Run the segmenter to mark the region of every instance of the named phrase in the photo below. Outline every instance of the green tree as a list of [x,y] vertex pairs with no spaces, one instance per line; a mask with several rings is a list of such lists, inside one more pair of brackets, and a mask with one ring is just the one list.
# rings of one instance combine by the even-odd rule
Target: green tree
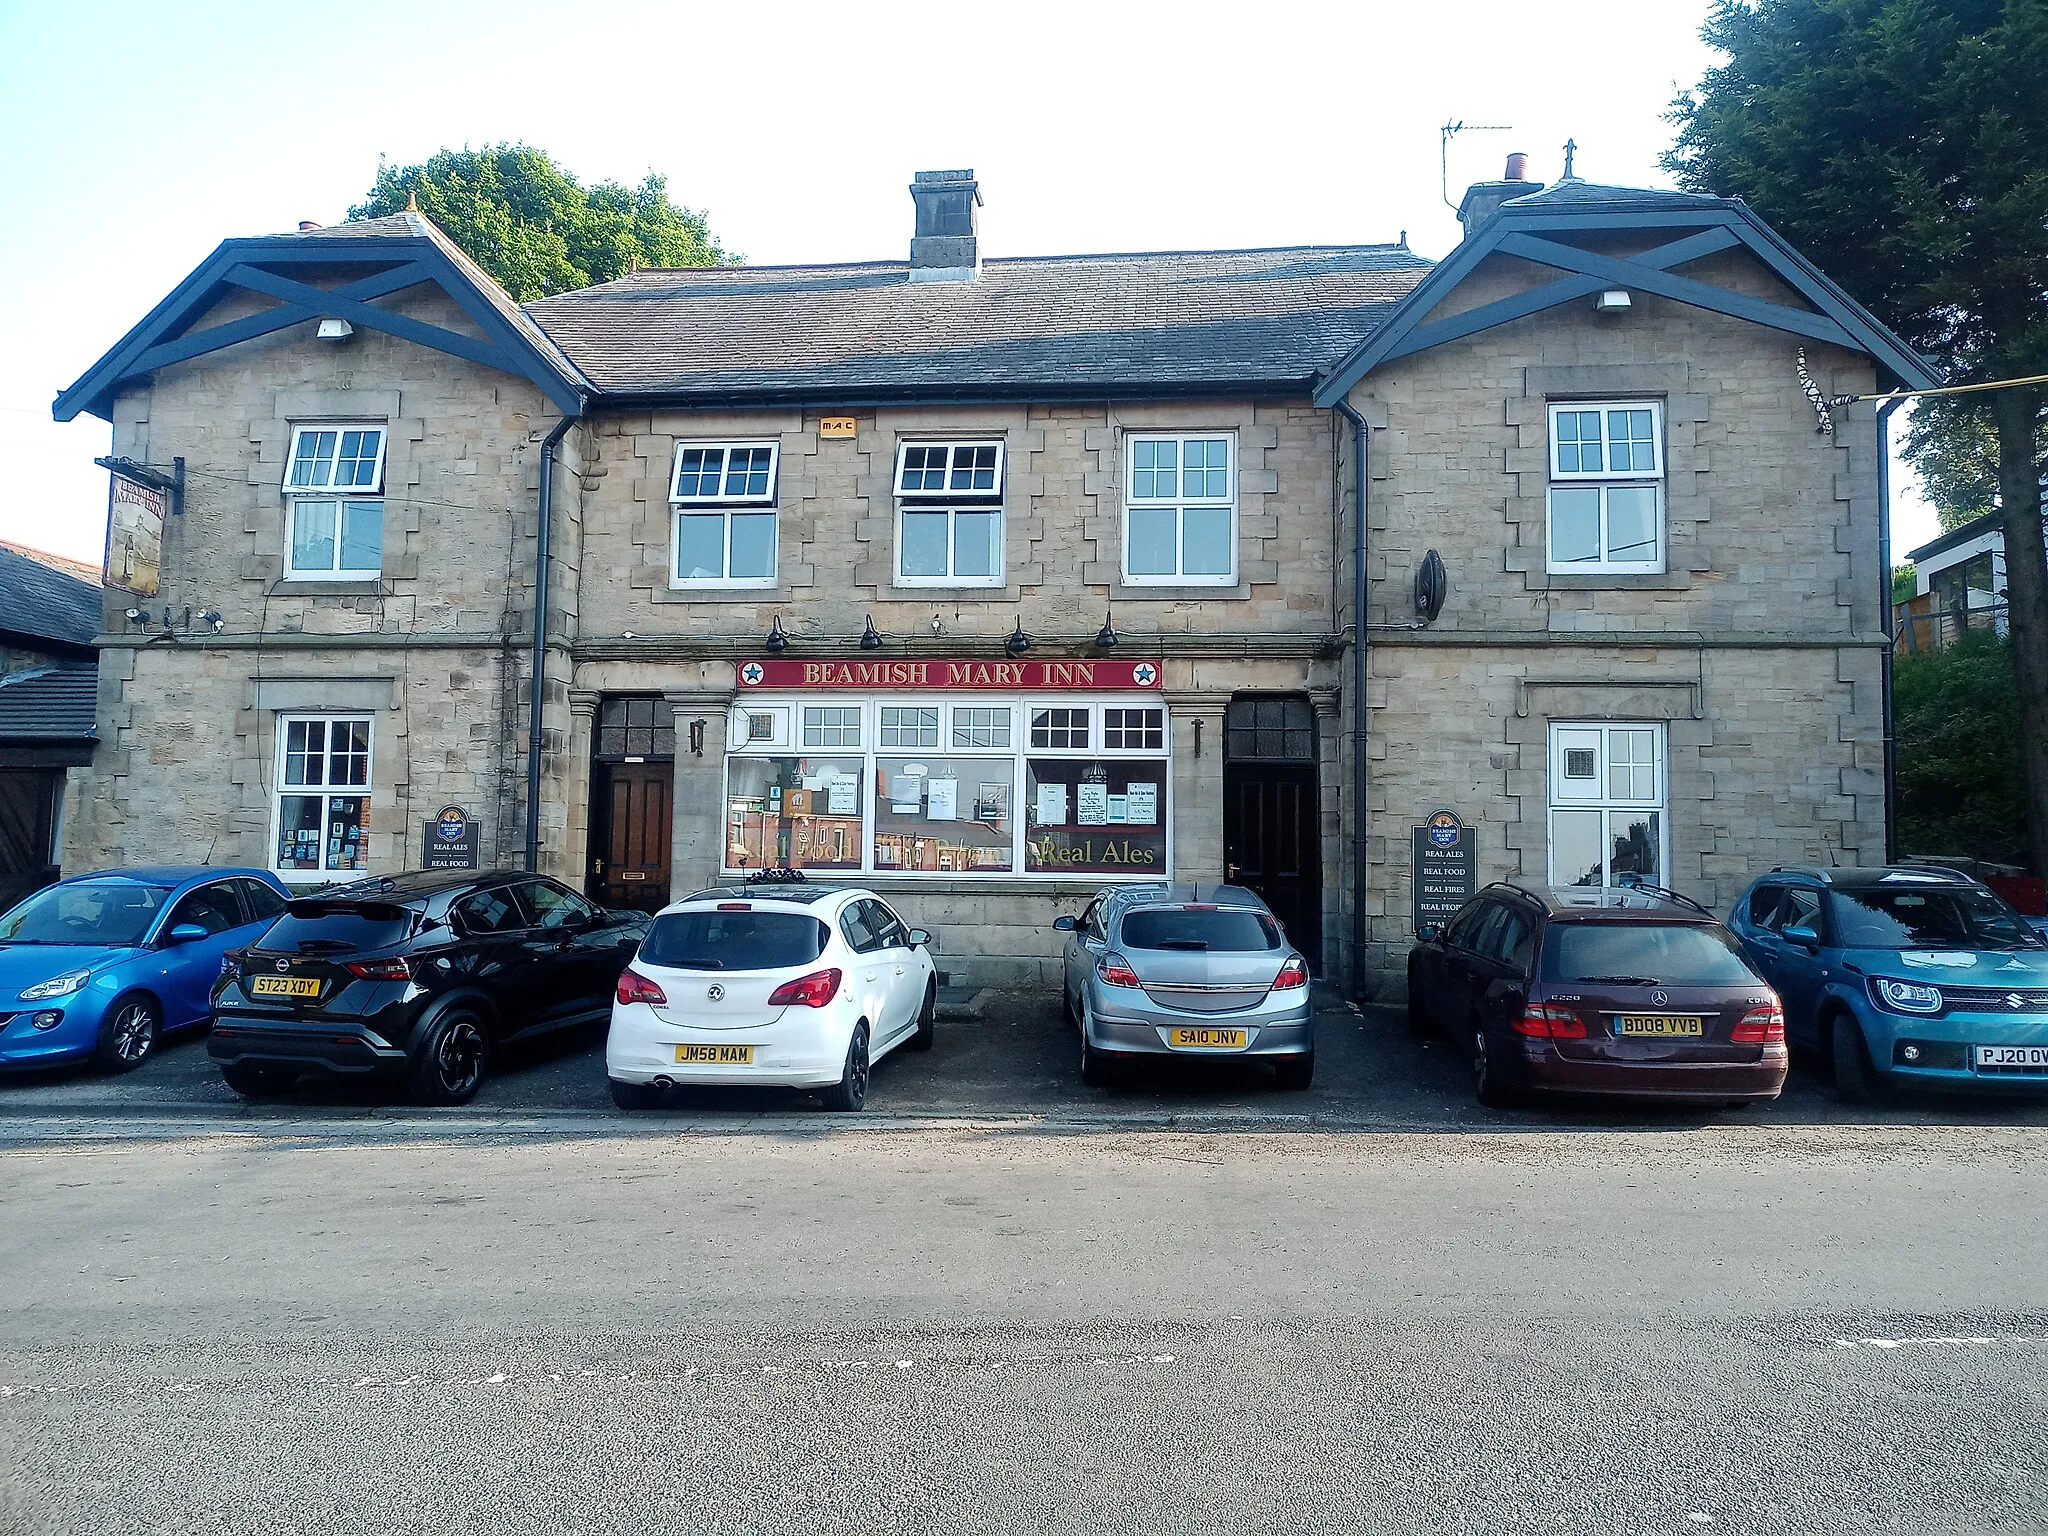
[[711,235],[704,214],[677,206],[668,199],[665,177],[650,173],[634,188],[607,181],[585,188],[541,151],[525,145],[500,144],[477,150],[440,150],[423,164],[400,167],[381,162],[366,200],[348,210],[349,221],[392,215],[414,207],[426,214],[519,302],[612,280],[640,267],[702,267],[738,262]]
[[1898,657],[1895,674],[1895,708],[1898,761],[1898,828],[1902,853],[1965,855],[2000,862],[2025,862],[2026,845],[2020,725],[2008,704],[2017,683],[2011,646],[1994,635],[1979,631],[1942,650]]
[[1917,568],[1910,560],[1892,567],[1891,599],[1895,604],[1910,601],[1917,593]]
[[[1824,256],[1829,272],[1959,384],[2048,372],[2048,0],[1717,0],[1701,35],[1728,59],[1673,104],[1677,139],[1664,164],[1690,189],[1743,197],[1792,243]],[[1944,408],[1978,421],[1996,443],[1995,485],[2004,524],[2028,837],[2037,868],[2048,869],[2048,560],[2040,517],[2043,389],[2013,388],[1960,397]]]
[[[1919,471],[1924,495],[1935,508],[1941,529],[1948,532],[1996,509],[1998,489],[1998,439],[1986,406],[1967,397],[1925,398],[1915,404],[1902,443],[1902,456]],[[2044,433],[2043,467],[2048,469],[2048,433]]]

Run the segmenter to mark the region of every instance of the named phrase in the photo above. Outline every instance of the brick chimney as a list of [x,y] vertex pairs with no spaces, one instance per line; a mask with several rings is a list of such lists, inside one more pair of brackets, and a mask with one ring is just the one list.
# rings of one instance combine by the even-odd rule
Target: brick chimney
[[1503,179],[1476,183],[1468,188],[1458,208],[1458,212],[1465,238],[1469,238],[1505,201],[1542,190],[1543,183],[1527,179],[1527,155],[1517,152],[1508,155]]
[[915,206],[915,227],[910,249],[910,282],[972,281],[979,276],[978,209],[982,202],[972,169],[916,172],[910,190]]

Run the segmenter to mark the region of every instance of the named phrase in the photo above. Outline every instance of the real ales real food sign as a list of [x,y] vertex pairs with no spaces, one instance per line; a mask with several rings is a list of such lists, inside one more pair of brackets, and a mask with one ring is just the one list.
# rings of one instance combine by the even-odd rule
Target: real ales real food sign
[[1476,892],[1476,854],[1473,831],[1450,810],[1438,810],[1422,825],[1413,828],[1413,921],[1416,928],[1446,923]]

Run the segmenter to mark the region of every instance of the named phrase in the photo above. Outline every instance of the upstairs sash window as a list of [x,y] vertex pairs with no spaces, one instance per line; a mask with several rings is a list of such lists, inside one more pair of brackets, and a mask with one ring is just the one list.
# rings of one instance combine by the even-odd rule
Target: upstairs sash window
[[304,425],[294,429],[283,485],[286,496],[285,577],[294,580],[374,580],[381,574],[384,506],[382,497],[386,431],[378,425]]
[[1662,414],[1657,402],[1611,403],[1570,402],[1550,406],[1550,482],[1548,494],[1548,564],[1552,573],[1655,573],[1664,570]]
[[1004,450],[1000,441],[905,442],[899,446],[896,480],[897,522],[897,586],[996,587],[1004,583]]
[[1234,585],[1237,579],[1236,484],[1233,435],[1213,432],[1197,434],[1131,434],[1126,440],[1124,559],[1124,580],[1127,585]]
[[670,490],[674,518],[671,584],[681,587],[706,586],[769,587],[776,581],[779,450],[774,442],[679,442]]

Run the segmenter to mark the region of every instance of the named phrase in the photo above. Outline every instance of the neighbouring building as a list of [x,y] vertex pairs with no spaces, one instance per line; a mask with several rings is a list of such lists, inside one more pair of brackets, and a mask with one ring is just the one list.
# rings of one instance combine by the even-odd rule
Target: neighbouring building
[[96,742],[95,638],[101,628],[101,593],[94,567],[22,545],[0,542],[0,910],[61,874],[66,777],[90,763]]
[[1939,649],[1964,633],[1977,630],[2005,635],[2008,631],[2006,562],[2002,512],[1994,511],[1967,522],[1912,550],[1907,557],[1914,569],[1915,596],[1897,605],[1895,626],[1901,651]]
[[519,307],[418,214],[227,242],[56,402],[110,421],[116,458],[185,474],[183,511],[163,519],[160,613],[143,627],[106,608],[98,754],[73,799],[67,846],[79,865],[216,855],[313,885],[450,857],[536,864],[608,902],[642,904],[772,866],[873,884],[938,935],[942,965],[969,982],[1043,982],[1058,954],[1050,920],[1116,879],[1238,879],[1263,891],[1321,972],[1368,994],[1395,988],[1414,924],[1476,880],[1657,881],[1724,905],[1753,871],[1786,861],[1884,857],[1886,596],[1878,422],[1862,410],[1821,433],[1808,397],[1931,383],[1927,366],[1737,201],[1520,177],[1469,192],[1463,241],[1439,264],[1396,244],[1005,259],[982,255],[972,173],[919,173],[909,261],[651,272]]

